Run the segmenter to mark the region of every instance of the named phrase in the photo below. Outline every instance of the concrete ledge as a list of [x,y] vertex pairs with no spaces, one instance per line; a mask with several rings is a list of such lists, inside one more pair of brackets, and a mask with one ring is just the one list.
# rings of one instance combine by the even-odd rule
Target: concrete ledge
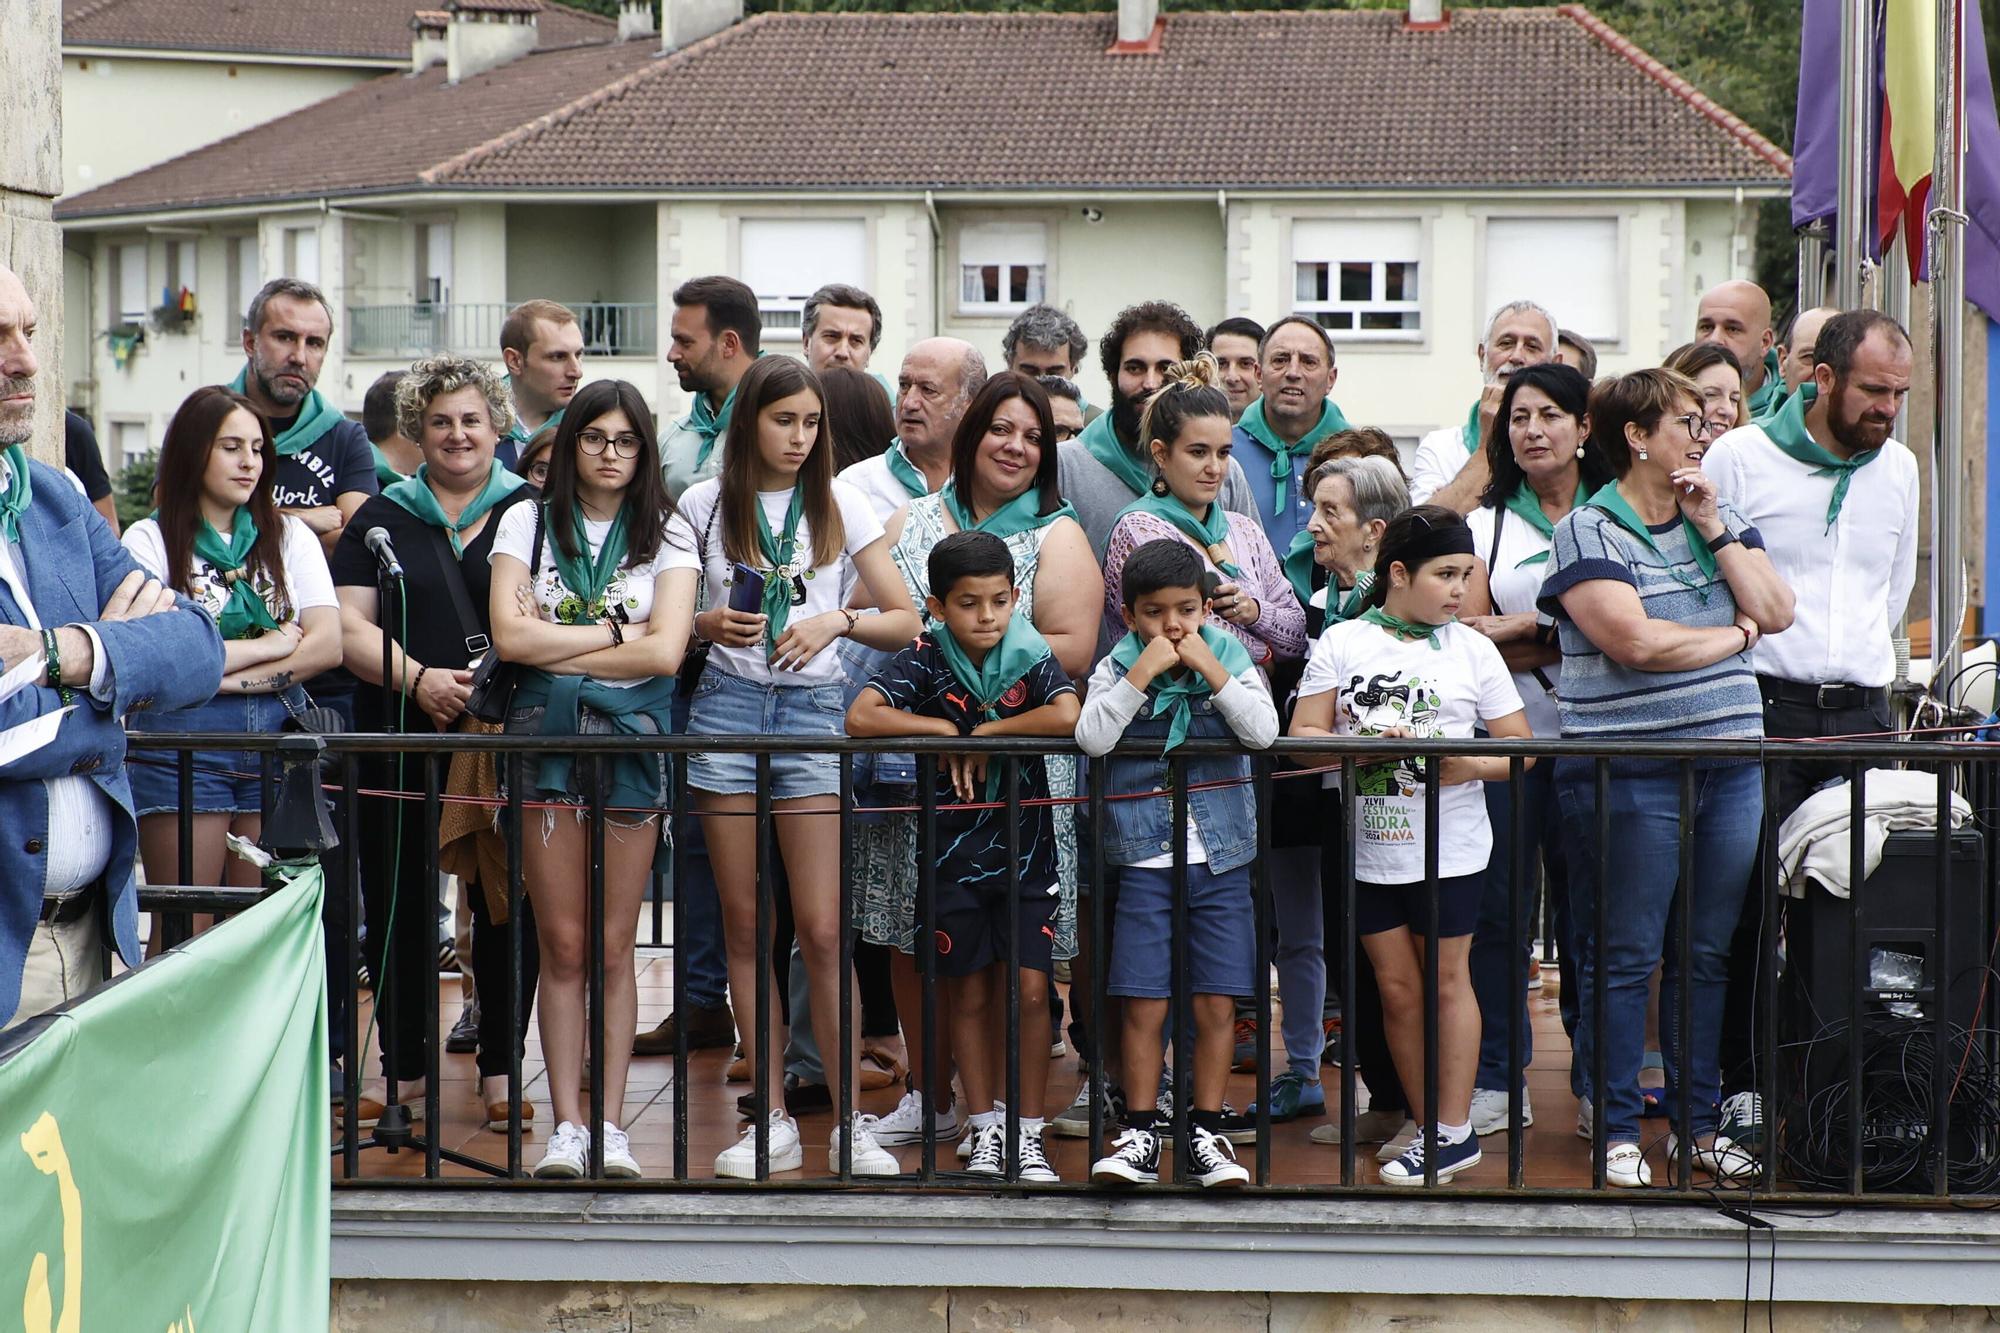
[[[2000,1305],[2000,1218],[1983,1212],[1854,1210],[1827,1216],[1758,1211],[1776,1230],[1750,1229],[1706,1206],[1355,1200],[936,1196],[845,1194],[658,1194],[507,1191],[450,1193],[339,1190],[333,1200],[332,1276],[338,1281],[594,1282],[865,1287],[1421,1294],[1694,1301],[1742,1300],[1747,1270],[1758,1300],[1773,1280],[1772,1243],[1776,1237],[1775,1300],[1875,1305]],[[1784,1206],[1805,1213],[1811,1201],[1792,1199]]]

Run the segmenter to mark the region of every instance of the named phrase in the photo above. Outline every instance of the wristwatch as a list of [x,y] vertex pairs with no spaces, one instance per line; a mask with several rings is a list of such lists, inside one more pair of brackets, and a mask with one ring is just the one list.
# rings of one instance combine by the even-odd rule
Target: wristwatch
[[1711,554],[1719,553],[1721,549],[1740,541],[1740,536],[1736,532],[1725,527],[1718,537],[1709,541],[1708,544]]

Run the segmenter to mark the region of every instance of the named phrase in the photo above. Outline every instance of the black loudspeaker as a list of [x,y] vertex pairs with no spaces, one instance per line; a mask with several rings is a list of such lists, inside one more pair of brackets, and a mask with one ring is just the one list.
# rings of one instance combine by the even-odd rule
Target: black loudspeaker
[[[1937,838],[1933,830],[1891,833],[1880,864],[1852,903],[1810,883],[1805,898],[1787,902],[1785,917],[1785,970],[1780,980],[1779,1137],[1788,1176],[1800,1183],[1847,1191],[1852,1184],[1854,1001],[1859,1000],[1863,1188],[1868,1192],[1930,1192],[1942,1146],[1948,1180],[1955,1192],[1985,1192],[2000,1184],[2000,1116],[1995,1107],[1996,1065],[1992,1012],[2000,997],[1989,990],[1985,968],[1994,933],[1982,835],[1968,828],[1951,834],[1943,920],[1939,920]],[[1948,1130],[1941,1143],[1933,1132],[1935,1087],[1948,1089]],[[1945,1023],[1944,1062],[1936,1059],[1939,1010]]]

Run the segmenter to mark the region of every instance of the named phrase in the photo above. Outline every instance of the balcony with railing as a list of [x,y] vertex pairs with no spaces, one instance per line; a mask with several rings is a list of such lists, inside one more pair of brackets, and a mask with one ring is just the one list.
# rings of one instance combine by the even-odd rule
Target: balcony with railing
[[[347,353],[359,357],[417,357],[447,352],[492,355],[498,351],[501,326],[514,303],[488,302],[436,302],[407,304],[350,306],[347,311]],[[655,303],[564,302],[577,316],[586,355],[620,357],[652,356],[658,350],[656,307]]]

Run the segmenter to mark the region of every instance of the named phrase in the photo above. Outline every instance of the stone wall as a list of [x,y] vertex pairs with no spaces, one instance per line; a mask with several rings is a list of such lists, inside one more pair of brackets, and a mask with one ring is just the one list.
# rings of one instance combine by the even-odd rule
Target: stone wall
[[50,0],[0,0],[0,123],[0,261],[20,274],[41,315],[35,347],[41,366],[36,430],[31,448],[34,455],[59,464],[62,454],[63,377],[62,373],[63,259],[61,233],[52,219],[52,203],[62,189],[60,114],[60,6]]
[[[735,1330],[805,1333],[1016,1333],[1141,1330],[1145,1333],[1382,1333],[1414,1329],[1443,1333],[1674,1330],[1678,1333],[1731,1333],[1744,1325],[1742,1303],[1426,1296],[1110,1292],[1089,1290],[996,1291],[984,1290],[678,1286],[633,1284],[487,1283],[339,1281],[333,1286],[333,1333],[731,1333]],[[1773,1328],[1801,1333],[1836,1333],[1883,1328],[1928,1331],[1990,1329],[1996,1315],[1983,1307],[1878,1307],[1784,1302],[1776,1308]],[[1751,1309],[1751,1325],[1765,1327],[1766,1311]]]

